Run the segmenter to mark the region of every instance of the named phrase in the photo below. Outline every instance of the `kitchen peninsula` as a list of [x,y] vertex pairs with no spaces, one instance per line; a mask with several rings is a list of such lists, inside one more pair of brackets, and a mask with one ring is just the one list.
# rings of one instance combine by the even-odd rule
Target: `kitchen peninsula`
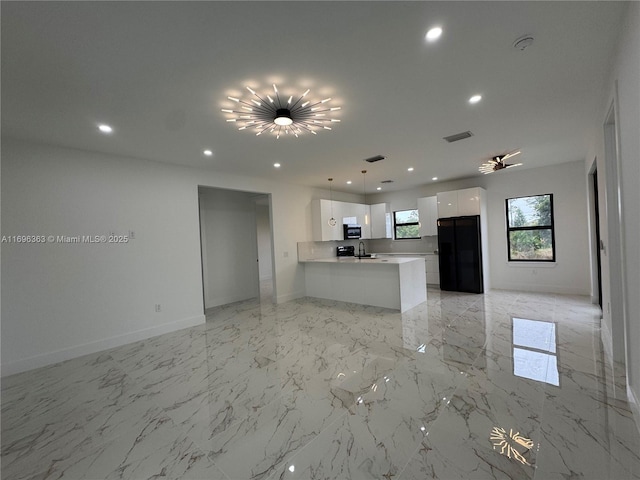
[[405,312],[427,300],[426,285],[425,262],[424,258],[405,257],[401,258],[378,258],[333,257],[329,258],[299,260],[305,265],[306,296],[395,309]]

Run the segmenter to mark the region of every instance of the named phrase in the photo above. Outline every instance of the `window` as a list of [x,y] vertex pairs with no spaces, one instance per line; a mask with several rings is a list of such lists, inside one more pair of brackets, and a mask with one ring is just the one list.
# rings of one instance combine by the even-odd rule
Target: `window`
[[553,218],[553,194],[506,199],[507,229],[508,261],[555,261],[555,248]]
[[394,225],[395,239],[421,239],[419,229],[419,217],[417,208],[412,210],[394,211]]

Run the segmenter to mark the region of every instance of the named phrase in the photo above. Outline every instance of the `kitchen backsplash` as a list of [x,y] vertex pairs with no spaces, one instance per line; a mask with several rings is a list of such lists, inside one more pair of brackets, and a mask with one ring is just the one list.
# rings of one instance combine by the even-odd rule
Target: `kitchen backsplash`
[[[432,253],[438,248],[437,237],[422,237],[421,239],[396,241],[389,239],[384,239],[362,240],[364,244],[367,253]],[[349,245],[354,246],[357,253],[360,240],[345,240],[343,241],[305,242],[298,242],[298,260],[303,261],[311,259],[328,258],[336,256],[336,246]]]

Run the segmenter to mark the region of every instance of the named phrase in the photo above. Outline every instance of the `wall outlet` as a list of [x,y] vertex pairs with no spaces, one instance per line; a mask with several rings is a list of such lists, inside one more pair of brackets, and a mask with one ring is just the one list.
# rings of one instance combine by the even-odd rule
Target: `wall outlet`
[[289,253],[290,252],[287,251],[283,252],[283,256],[284,258],[288,258],[289,257]]
[[131,230],[130,232],[129,230],[129,239],[134,239],[135,237],[135,232]]
[[161,305],[159,304],[155,304],[155,312],[161,312]]

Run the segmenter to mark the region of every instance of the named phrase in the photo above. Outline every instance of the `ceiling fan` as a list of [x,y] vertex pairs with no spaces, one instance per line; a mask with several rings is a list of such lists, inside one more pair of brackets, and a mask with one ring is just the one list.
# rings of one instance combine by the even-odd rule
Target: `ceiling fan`
[[488,162],[483,164],[479,167],[479,171],[484,174],[492,173],[496,171],[522,165],[522,163],[508,164],[507,165],[506,160],[517,155],[521,153],[520,151],[516,151],[508,154],[493,156]]

